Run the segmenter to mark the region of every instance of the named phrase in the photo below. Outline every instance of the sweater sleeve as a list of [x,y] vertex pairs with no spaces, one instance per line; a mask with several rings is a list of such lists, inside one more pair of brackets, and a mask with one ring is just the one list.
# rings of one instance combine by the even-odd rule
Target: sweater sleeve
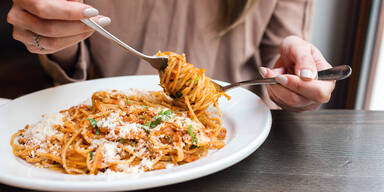
[[[55,84],[62,84],[74,82],[83,81],[87,79],[87,75],[90,62],[90,55],[86,45],[83,41],[78,44],[77,49],[74,54],[72,53],[56,53],[52,55],[39,55],[39,59],[43,68],[52,78]],[[73,62],[70,58],[70,61],[65,61],[60,57],[75,57]],[[67,55],[69,54],[73,54],[73,56]]]
[[288,36],[294,35],[308,41],[310,38],[312,17],[313,13],[313,0],[278,0],[271,18],[265,31],[261,42],[260,49],[262,65],[266,67],[272,67],[275,63],[279,56],[279,47],[282,40]]

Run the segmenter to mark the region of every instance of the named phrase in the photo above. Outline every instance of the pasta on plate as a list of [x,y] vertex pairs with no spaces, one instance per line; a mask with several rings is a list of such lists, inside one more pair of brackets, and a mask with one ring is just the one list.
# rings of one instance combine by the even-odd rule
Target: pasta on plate
[[[15,155],[36,166],[59,171],[70,174],[103,174],[112,172],[135,173],[162,169],[195,161],[207,155],[209,149],[220,149],[225,145],[224,140],[227,133],[219,117],[220,113],[217,103],[218,98],[224,93],[216,93],[210,87],[211,80],[204,75],[204,70],[194,68],[191,64],[186,63],[185,57],[169,52],[158,54],[170,57],[168,67],[159,72],[161,84],[165,91],[146,91],[134,89],[120,91],[116,90],[107,90],[95,92],[89,102],[77,105],[56,114],[46,115],[37,123],[26,126],[13,135],[10,142]],[[208,112],[208,107],[213,104],[219,113]]]

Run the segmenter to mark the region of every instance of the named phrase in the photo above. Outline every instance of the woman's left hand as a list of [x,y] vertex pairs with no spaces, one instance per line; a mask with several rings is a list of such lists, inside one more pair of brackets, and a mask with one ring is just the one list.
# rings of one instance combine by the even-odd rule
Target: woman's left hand
[[284,109],[294,111],[314,110],[320,107],[321,104],[328,102],[335,87],[335,81],[323,81],[317,80],[317,72],[321,70],[327,69],[332,67],[324,58],[319,50],[311,44],[295,36],[291,36],[284,39],[280,46],[280,56],[275,65],[272,69],[261,67],[259,70],[262,76],[266,78],[275,77],[279,84],[273,85],[267,85],[267,89],[270,97],[274,102]]

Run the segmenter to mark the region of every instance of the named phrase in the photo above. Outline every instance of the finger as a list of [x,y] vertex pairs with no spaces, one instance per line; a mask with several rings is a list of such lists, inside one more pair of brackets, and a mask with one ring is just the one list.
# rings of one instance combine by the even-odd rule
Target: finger
[[329,64],[318,49],[315,46],[311,45],[311,53],[318,70],[324,70],[332,67],[333,66]]
[[260,75],[264,78],[271,78],[285,73],[285,69],[281,67],[282,68],[276,68],[272,69],[263,67],[259,67],[259,71]]
[[58,0],[48,0],[44,1],[40,0],[14,0],[14,3],[18,5],[29,12],[41,18],[47,19],[64,20],[79,20],[88,18],[96,16],[100,13],[98,10],[88,5],[78,2],[74,1]]
[[[19,41],[24,44],[27,45],[33,45],[33,34],[31,38],[30,35],[31,37],[30,33],[32,32],[29,32],[26,30],[22,28],[15,26],[14,25],[12,36],[15,40]],[[27,39],[29,37],[32,39]]]
[[[27,30],[24,30],[20,28],[15,28],[15,33],[14,38],[24,43],[27,47],[32,53],[43,54],[49,54],[54,53],[63,49],[71,46],[76,44],[81,41],[87,38],[94,33],[93,32],[85,32],[85,33],[67,37],[64,37],[56,38],[40,36],[38,40],[40,47],[40,48],[37,47],[34,42],[35,35],[34,33]],[[39,49],[43,47],[43,50]]]
[[295,93],[288,89],[280,85],[270,85],[266,87],[268,88],[270,93],[271,92],[275,99],[278,103],[280,105],[288,106],[292,108],[302,108],[309,105],[314,103],[314,102],[300,95]]
[[276,77],[276,79],[280,84],[293,92],[297,93],[305,97],[310,100],[321,103],[326,103],[330,100],[331,94],[335,86],[335,81],[322,81],[318,80],[308,81],[304,81],[297,76],[293,75],[280,75]]
[[[15,26],[24,28],[35,33],[48,37],[62,37],[71,36],[93,31],[91,28],[79,21],[74,21],[52,20],[45,20],[37,17],[27,12],[20,10],[16,10],[8,16],[8,22]],[[106,25],[110,24],[111,20],[107,17],[106,17],[100,15],[93,18],[92,19],[102,26],[106,26]]]
[[316,65],[312,57],[311,50],[311,44],[297,37],[293,36],[290,37],[286,38],[282,43],[281,47],[281,51],[283,52],[282,56],[287,58],[285,58],[285,60],[289,65],[290,61],[294,63],[294,70],[295,74],[305,80],[310,80],[315,78],[317,74],[317,70]]

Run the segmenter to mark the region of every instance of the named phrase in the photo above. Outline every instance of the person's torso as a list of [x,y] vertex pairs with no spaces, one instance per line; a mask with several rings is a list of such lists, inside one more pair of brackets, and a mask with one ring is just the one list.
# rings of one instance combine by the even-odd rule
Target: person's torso
[[[247,66],[247,62],[256,53],[269,19],[273,11],[275,0],[260,0],[243,22],[223,36],[219,36],[217,31],[220,0],[139,0],[115,0],[111,1],[97,0],[85,0],[85,3],[92,5],[99,10],[101,14],[110,17],[113,22],[106,28],[112,33],[132,47],[145,54],[153,55],[160,51],[172,51],[178,53],[185,53],[188,62],[193,64],[197,67],[206,69],[206,74],[212,78],[227,81],[236,81],[251,78],[257,73],[255,68]],[[96,33],[89,40],[92,62],[102,77],[141,74],[155,74],[156,72],[148,63],[135,57],[107,39]]]

